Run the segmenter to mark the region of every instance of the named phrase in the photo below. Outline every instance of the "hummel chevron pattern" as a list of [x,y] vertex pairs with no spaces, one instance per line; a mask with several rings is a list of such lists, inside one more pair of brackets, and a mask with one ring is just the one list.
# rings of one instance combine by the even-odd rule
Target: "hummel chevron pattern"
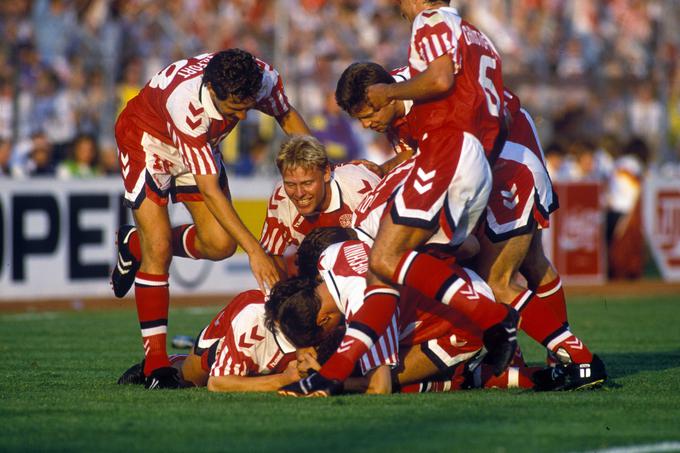
[[517,194],[517,187],[514,183],[510,190],[511,191],[500,191],[503,198],[503,203],[506,208],[511,209],[515,208],[519,202],[519,197]]
[[432,170],[431,172],[424,172],[420,167],[417,171],[417,178],[414,183],[414,187],[421,195],[430,190],[433,186],[432,180],[436,174],[436,170]]

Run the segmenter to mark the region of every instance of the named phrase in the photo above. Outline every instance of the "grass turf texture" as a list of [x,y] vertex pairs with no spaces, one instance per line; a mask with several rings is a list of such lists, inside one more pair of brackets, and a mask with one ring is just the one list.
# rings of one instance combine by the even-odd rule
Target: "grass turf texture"
[[[298,451],[302,450],[419,452],[428,451],[579,451],[618,446],[680,440],[680,307],[678,297],[660,297],[615,299],[593,298],[572,298],[569,307],[573,330],[604,358],[611,382],[601,390],[565,393],[492,390],[440,394],[338,397],[329,399],[291,399],[269,394],[212,394],[203,389],[176,391],[147,391],[139,386],[116,386],[116,378],[142,355],[134,311],[0,314],[0,350],[3,363],[0,373],[0,451]],[[220,307],[201,309],[173,309],[169,334],[196,334]],[[544,352],[525,337],[521,340],[528,362],[538,363],[544,359]]]

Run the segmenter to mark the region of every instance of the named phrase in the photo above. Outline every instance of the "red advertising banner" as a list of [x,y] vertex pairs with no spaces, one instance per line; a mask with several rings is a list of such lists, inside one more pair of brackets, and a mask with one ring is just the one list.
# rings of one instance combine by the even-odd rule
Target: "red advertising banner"
[[668,281],[680,281],[680,182],[673,179],[663,178],[659,175],[651,174],[645,181],[643,193],[643,221],[647,240],[663,278]]
[[565,182],[553,184],[558,195],[560,208],[550,217],[551,227],[543,233],[544,246],[549,257],[566,283],[577,284],[591,284],[604,283],[606,279],[606,257],[605,216],[601,201],[602,187],[600,183],[592,182]]

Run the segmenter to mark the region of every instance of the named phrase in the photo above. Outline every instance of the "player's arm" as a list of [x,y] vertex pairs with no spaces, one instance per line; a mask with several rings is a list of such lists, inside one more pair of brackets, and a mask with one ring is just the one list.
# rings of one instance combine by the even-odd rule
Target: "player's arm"
[[409,149],[398,153],[390,159],[383,163],[381,166],[383,173],[386,174],[390,172],[394,168],[403,162],[407,160],[412,157],[414,153],[412,149],[408,148]]
[[276,118],[282,130],[288,135],[313,135],[304,120],[294,107],[291,106],[287,112],[277,117]]
[[366,97],[370,104],[376,109],[382,108],[394,100],[409,100],[420,101],[430,99],[444,94],[451,90],[454,84],[455,70],[454,64],[449,54],[444,54],[432,61],[428,66],[426,70],[403,82],[392,84],[378,84],[372,85],[367,88]]
[[424,380],[434,375],[440,371],[438,367],[424,354],[420,347],[415,346],[400,352],[400,364],[395,377],[400,386]]
[[199,190],[202,194],[207,207],[220,224],[249,256],[251,270],[261,290],[265,293],[279,280],[279,274],[273,261],[263,250],[260,244],[245,226],[235,210],[231,202],[224,194],[220,187],[217,175],[194,175]]
[[382,365],[370,371],[366,376],[360,377],[349,377],[344,383],[344,391],[355,393],[378,394],[388,394],[392,393],[391,371],[388,365]]
[[297,371],[295,360],[287,364],[287,367],[284,372],[275,374],[258,376],[238,376],[234,375],[218,376],[210,376],[207,385],[208,390],[212,392],[259,392],[274,391],[285,385],[295,382],[301,378]]

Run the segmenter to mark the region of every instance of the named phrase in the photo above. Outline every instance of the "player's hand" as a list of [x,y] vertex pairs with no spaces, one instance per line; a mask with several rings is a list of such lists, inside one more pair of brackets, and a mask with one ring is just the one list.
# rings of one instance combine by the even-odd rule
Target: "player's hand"
[[282,387],[278,390],[278,394],[283,396],[302,397],[326,397],[338,394],[342,392],[342,383],[336,380],[330,380],[317,373],[313,373],[308,377]]
[[376,111],[381,109],[386,106],[390,103],[390,99],[388,98],[388,94],[389,84],[375,84],[368,87],[366,91],[366,97],[368,102]]
[[269,256],[261,249],[248,256],[251,269],[260,289],[264,294],[268,295],[271,289],[280,279],[280,275],[273,259]]
[[287,364],[286,368],[282,374],[285,382],[289,383],[293,383],[300,380],[305,376],[300,375],[298,371],[298,363],[295,359]]
[[308,352],[304,352],[298,356],[297,365],[297,371],[302,378],[307,377],[310,371],[318,371],[321,367],[321,366],[316,359],[315,355]]

